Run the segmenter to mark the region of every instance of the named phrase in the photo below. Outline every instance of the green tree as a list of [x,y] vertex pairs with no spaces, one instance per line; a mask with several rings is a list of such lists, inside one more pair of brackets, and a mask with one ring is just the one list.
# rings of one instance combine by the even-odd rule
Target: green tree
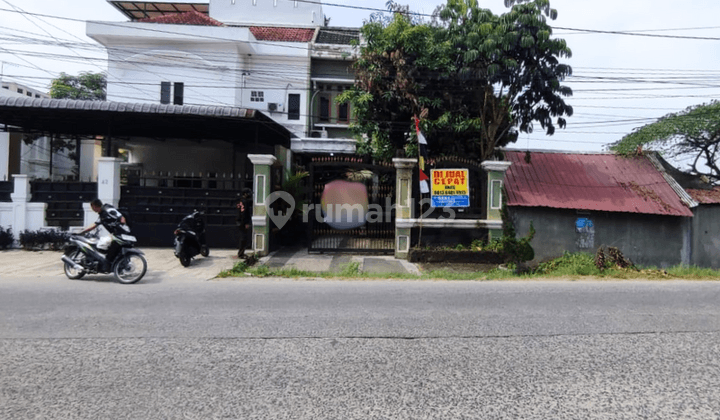
[[[103,101],[106,99],[106,91],[107,87],[106,76],[104,73],[97,73],[83,72],[76,76],[72,76],[62,72],[58,78],[52,80],[50,90],[50,98],[57,99],[92,100]],[[68,152],[68,156],[79,164],[79,147],[80,139],[77,137],[69,138],[61,135],[51,137],[50,145],[52,153],[64,152]],[[27,134],[23,136],[23,141],[27,144],[32,144],[43,135],[37,134]]]
[[106,100],[107,79],[104,73],[81,72],[78,76],[72,76],[62,72],[58,78],[52,80],[51,84],[50,93],[51,98],[57,99],[94,100],[101,101]]
[[690,162],[688,172],[695,175],[704,176],[716,183],[720,181],[720,169],[718,165],[718,149],[720,145],[720,101],[714,100],[709,103],[689,107],[680,112],[667,114],[654,123],[648,124],[635,130],[612,145],[610,149],[620,154],[629,155],[635,154],[644,147],[650,149],[654,148],[662,152],[667,157]]
[[570,67],[559,63],[559,57],[570,57],[570,51],[564,40],[551,39],[552,30],[546,21],[547,17],[554,18],[557,12],[549,8],[548,0],[518,1],[508,13],[498,16],[488,10],[479,8],[475,0],[449,0],[438,10],[434,24],[413,21],[406,9],[390,3],[396,12],[391,22],[375,20],[363,26],[362,31],[367,43],[360,49],[360,57],[355,64],[357,84],[341,98],[352,101],[358,122],[353,128],[365,137],[358,150],[374,152],[376,156],[387,157],[408,144],[408,132],[413,132],[412,117],[419,114],[424,117],[422,130],[429,139],[431,152],[463,155],[483,160],[491,156],[496,148],[515,141],[518,131],[532,132],[534,122],[538,122],[549,134],[554,134],[555,126],[564,127],[566,123],[564,116],[572,115],[572,108],[565,103],[562,97],[572,95],[571,90],[559,83],[572,72]]

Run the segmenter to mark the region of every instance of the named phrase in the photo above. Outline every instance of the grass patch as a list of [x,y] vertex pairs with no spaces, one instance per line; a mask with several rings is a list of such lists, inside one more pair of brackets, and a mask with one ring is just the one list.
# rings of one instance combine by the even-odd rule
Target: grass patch
[[232,269],[221,272],[218,277],[222,278],[233,277],[267,277],[310,278],[385,279],[408,280],[474,280],[478,281],[495,280],[561,278],[580,279],[584,277],[615,279],[650,279],[654,280],[673,279],[700,280],[720,280],[720,270],[681,265],[665,269],[659,269],[654,267],[640,268],[633,267],[625,268],[607,265],[602,270],[597,267],[595,259],[590,253],[567,253],[560,257],[541,264],[535,269],[523,274],[517,274],[514,265],[507,268],[495,268],[488,271],[455,271],[442,269],[423,272],[419,275],[407,273],[386,273],[378,274],[361,272],[359,263],[353,262],[341,266],[338,272],[317,272],[300,270],[295,268],[285,269],[272,268],[265,265],[250,265],[244,261],[238,261]]

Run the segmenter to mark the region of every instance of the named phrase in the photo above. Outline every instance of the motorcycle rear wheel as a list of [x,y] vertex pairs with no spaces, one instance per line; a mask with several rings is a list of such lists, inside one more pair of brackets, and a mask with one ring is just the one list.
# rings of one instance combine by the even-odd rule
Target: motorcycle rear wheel
[[138,254],[130,254],[120,258],[122,259],[115,265],[114,274],[118,282],[122,284],[132,284],[138,282],[145,274],[147,270],[147,263],[144,257]]
[[208,257],[210,252],[209,248],[207,245],[203,245],[200,249],[200,254],[204,257]]
[[181,253],[178,257],[182,266],[184,267],[188,267],[190,265],[191,259],[190,257],[183,253]]
[[[80,279],[86,274],[84,270],[77,270],[70,265],[64,262],[64,271],[66,275],[69,279]],[[74,249],[70,249],[65,252],[65,255],[79,265],[82,260],[82,254],[79,249],[75,248]]]

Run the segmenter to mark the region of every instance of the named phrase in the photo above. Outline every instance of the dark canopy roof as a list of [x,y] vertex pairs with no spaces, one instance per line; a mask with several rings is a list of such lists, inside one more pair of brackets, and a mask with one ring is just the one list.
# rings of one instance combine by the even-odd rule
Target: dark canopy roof
[[202,2],[179,1],[175,2],[133,1],[110,1],[109,3],[113,5],[125,15],[132,20],[136,20],[191,11],[196,11],[204,14],[208,14],[209,9],[209,5],[208,1]]
[[291,132],[257,110],[232,107],[175,105],[68,100],[12,97],[0,97],[0,122],[6,130],[16,130],[34,134],[77,136],[88,136],[101,135],[118,138],[141,137],[171,139],[225,140],[233,142],[258,141],[264,144],[290,146]]

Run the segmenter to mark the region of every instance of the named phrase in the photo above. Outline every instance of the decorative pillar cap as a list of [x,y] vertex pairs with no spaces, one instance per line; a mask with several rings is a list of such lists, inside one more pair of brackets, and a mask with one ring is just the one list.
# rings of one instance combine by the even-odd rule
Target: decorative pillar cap
[[399,169],[407,168],[411,168],[418,164],[418,158],[393,158],[392,161],[395,167]]
[[276,157],[270,154],[248,154],[247,156],[254,165],[271,165],[278,161]]
[[511,166],[512,162],[502,161],[484,161],[480,164],[485,171],[492,171],[505,172]]

